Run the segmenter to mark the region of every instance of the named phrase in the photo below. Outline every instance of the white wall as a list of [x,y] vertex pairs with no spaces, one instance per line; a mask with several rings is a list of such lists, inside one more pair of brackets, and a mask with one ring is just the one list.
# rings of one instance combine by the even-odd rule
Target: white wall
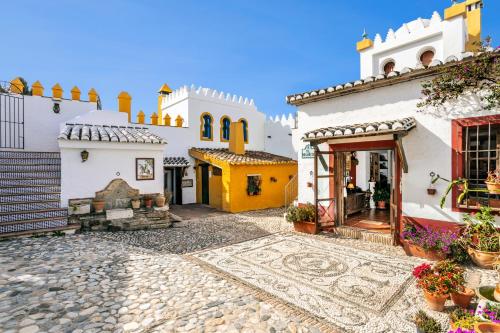
[[[68,120],[96,109],[97,104],[85,101],[76,101],[64,99],[60,100],[54,100],[50,97],[24,95],[24,151],[32,151],[53,152],[58,151],[57,135],[59,135],[60,123]],[[60,104],[60,113],[57,114],[53,112],[53,107],[56,102]]]
[[281,117],[277,116],[274,119],[272,118],[267,119],[265,123],[265,151],[274,154],[288,157],[297,160],[297,152],[292,143],[292,131],[295,126],[295,119],[290,113],[287,117],[283,114]]
[[[488,113],[481,111],[476,99],[468,98],[441,111],[429,111],[418,112],[416,105],[419,101],[421,85],[419,81],[413,81],[391,86],[375,89],[362,93],[356,93],[331,99],[303,105],[299,107],[298,118],[298,129],[293,131],[293,144],[299,152],[299,202],[313,202],[313,189],[307,188],[306,183],[311,180],[310,173],[313,169],[313,159],[302,159],[300,151],[307,143],[301,140],[305,132],[324,127],[397,119],[412,116],[417,119],[417,127],[402,139],[410,171],[402,176],[403,215],[414,217],[419,217],[439,220],[456,221],[460,220],[460,214],[451,211],[451,195],[447,200],[444,210],[439,208],[439,200],[447,185],[444,181],[436,183],[437,195],[431,196],[426,192],[430,179],[429,174],[432,170],[446,179],[451,179],[451,119],[461,117],[472,117],[496,113],[493,111]],[[391,139],[391,137],[381,136],[377,137],[361,138],[354,141],[361,141]]]
[[[118,143],[59,140],[61,155],[61,171],[63,176],[61,182],[61,207],[68,207],[68,199],[85,198],[91,198],[95,196],[95,192],[102,190],[115,178],[122,178],[132,187],[138,189],[141,194],[154,193],[163,193],[164,189],[163,154],[164,145],[156,144],[138,144]],[[155,158],[155,179],[138,181],[136,177],[136,158]],[[89,157],[86,162],[82,162],[80,154],[82,150],[88,150]]]

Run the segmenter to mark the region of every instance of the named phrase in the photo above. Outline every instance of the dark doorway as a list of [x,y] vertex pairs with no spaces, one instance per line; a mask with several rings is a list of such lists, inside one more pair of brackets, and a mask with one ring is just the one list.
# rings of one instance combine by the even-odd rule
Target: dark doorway
[[202,193],[202,204],[205,204],[209,205],[209,167],[206,163],[205,165],[201,165],[201,173]]
[[165,168],[164,186],[165,190],[172,193],[172,198],[170,204],[181,205],[182,203],[182,186],[183,168],[179,167],[173,168]]

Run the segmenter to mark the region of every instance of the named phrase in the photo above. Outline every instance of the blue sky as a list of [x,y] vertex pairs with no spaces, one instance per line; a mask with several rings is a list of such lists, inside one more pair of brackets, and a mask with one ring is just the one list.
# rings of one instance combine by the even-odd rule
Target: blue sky
[[[22,75],[30,84],[39,79],[47,90],[56,82],[61,83],[67,98],[73,85],[77,85],[85,93],[93,86],[100,94],[104,108],[116,110],[117,106],[116,97],[122,89],[132,94],[134,113],[141,109],[149,115],[156,110],[156,91],[165,82],[173,88],[192,83],[255,99],[259,109],[269,115],[294,112],[294,108],[285,104],[284,97],[289,94],[322,87],[359,78],[358,55],[354,47],[365,27],[371,38],[378,31],[384,38],[388,28],[397,28],[403,23],[419,17],[429,18],[435,9],[441,14],[451,1],[420,0],[406,1],[383,0],[377,1],[356,0],[342,1],[273,1],[269,0],[197,1],[10,1],[3,3],[0,14],[0,29],[2,36],[0,59],[0,80],[8,80]],[[483,20],[483,36],[490,35],[497,46],[500,21],[493,18],[500,13],[500,0],[485,0]]]

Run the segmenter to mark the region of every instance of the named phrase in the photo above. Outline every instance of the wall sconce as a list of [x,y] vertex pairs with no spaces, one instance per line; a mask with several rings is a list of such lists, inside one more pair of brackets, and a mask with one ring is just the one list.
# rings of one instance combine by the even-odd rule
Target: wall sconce
[[270,177],[270,181],[273,182],[277,182],[277,178],[273,177]]
[[89,152],[87,150],[83,150],[83,152],[82,150],[80,154],[81,156],[82,162],[86,162],[87,161],[89,156]]

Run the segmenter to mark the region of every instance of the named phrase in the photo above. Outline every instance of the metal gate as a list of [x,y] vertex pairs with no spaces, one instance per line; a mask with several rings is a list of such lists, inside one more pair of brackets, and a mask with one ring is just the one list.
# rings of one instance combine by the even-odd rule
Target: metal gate
[[18,87],[8,82],[0,81],[0,148],[20,149],[24,149],[24,97],[22,93],[22,87]]

